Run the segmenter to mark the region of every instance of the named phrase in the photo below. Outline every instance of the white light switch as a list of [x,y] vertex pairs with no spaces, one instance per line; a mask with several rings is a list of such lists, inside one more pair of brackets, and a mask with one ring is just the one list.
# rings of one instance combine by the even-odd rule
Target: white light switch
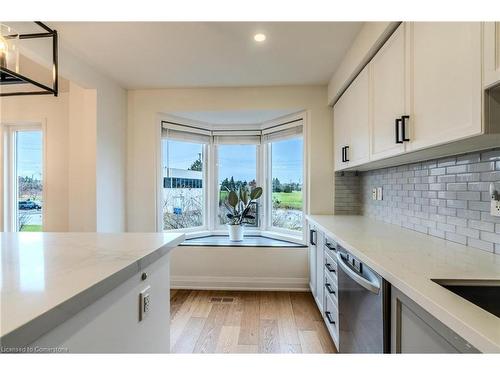
[[376,196],[377,200],[383,200],[383,191],[382,187],[378,187],[377,190]]
[[151,301],[150,292],[150,286],[148,286],[142,291],[141,292],[139,296],[139,321],[141,321],[146,317],[149,312],[151,308]]

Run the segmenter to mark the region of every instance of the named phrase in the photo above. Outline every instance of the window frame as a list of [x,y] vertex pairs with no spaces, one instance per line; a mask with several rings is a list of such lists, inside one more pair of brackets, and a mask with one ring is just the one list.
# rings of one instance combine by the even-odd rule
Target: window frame
[[[272,238],[294,242],[302,245],[306,244],[306,222],[305,218],[308,212],[308,116],[308,111],[302,111],[260,124],[251,125],[249,131],[260,131],[292,122],[302,121],[302,129],[301,136],[303,143],[303,181],[302,185],[303,203],[302,231],[295,231],[271,226],[272,214],[272,184],[270,158],[270,152],[271,142],[263,142],[256,145],[256,178],[257,184],[264,187],[264,189],[271,192],[265,199],[260,198],[259,217],[259,227],[247,227],[245,233],[249,235],[260,235]],[[193,238],[214,235],[227,235],[227,230],[224,225],[219,224],[218,215],[219,184],[218,179],[218,154],[217,149],[220,144],[215,143],[212,138],[208,144],[203,144],[204,150],[204,176],[205,182],[204,203],[204,227],[180,229],[163,231],[163,222],[161,212],[162,166],[161,155],[162,123],[175,123],[182,126],[217,132],[216,126],[206,123],[186,119],[171,115],[160,114],[155,122],[157,137],[157,180],[156,187],[157,191],[156,200],[157,232],[181,232],[186,233],[186,238]],[[225,144],[241,144],[237,141]],[[227,131],[229,127],[225,126],[223,130]],[[281,140],[277,138],[275,142]]]
[[[225,224],[220,224],[218,214],[219,190],[219,146],[236,145],[247,145],[236,142],[237,143],[217,144],[213,144],[214,155],[213,172],[214,177],[213,182],[213,192],[214,190],[213,200],[215,204],[215,208],[212,214],[213,224],[213,230],[223,232],[227,231]],[[257,185],[259,185],[261,174],[261,166],[260,157],[262,145],[255,144],[256,150],[256,181]],[[259,211],[258,226],[254,227],[248,227],[246,231],[248,233],[259,232],[262,227],[262,211],[259,206]]]
[[[306,232],[305,228],[306,224],[305,217],[306,213],[305,206],[306,202],[305,179],[305,149],[304,132],[301,136],[289,137],[281,139],[277,139],[272,142],[268,142],[266,145],[266,156],[265,160],[266,164],[266,189],[271,192],[271,194],[266,197],[267,205],[266,218],[267,224],[267,228],[272,232],[280,233],[288,236],[297,237],[297,234],[302,232],[302,237],[305,237]],[[272,147],[273,143],[301,137],[303,143],[302,178],[302,195],[303,199],[302,206],[302,231],[296,231],[284,228],[277,227],[272,225],[272,211],[273,207],[272,203]]]
[[40,131],[42,135],[42,179],[43,183],[42,188],[42,199],[43,203],[42,212],[42,232],[46,230],[46,183],[47,179],[46,146],[46,125],[45,121],[28,121],[26,122],[2,123],[1,126],[3,152],[2,153],[4,171],[3,178],[3,211],[2,215],[3,223],[3,230],[10,232],[19,232],[18,227],[18,197],[17,195],[18,181],[14,178],[17,174],[16,141],[17,132]]
[[[174,229],[168,230],[163,229],[163,215],[162,196],[163,182],[162,159],[162,142],[164,139],[168,143],[168,138],[160,135],[160,146],[159,155],[160,161],[159,174],[161,187],[157,195],[158,217],[157,227],[159,232],[181,233],[195,233],[208,231],[209,225],[209,213],[207,209],[207,202],[209,185],[208,164],[209,166],[208,157],[208,144],[192,141],[191,142],[187,140],[183,142],[202,145],[202,150],[203,194],[203,225],[195,227]],[[172,139],[173,141],[182,142],[184,141]]]

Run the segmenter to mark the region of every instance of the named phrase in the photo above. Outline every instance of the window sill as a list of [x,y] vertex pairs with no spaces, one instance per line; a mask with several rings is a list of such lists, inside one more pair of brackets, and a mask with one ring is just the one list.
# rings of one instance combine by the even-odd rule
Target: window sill
[[289,248],[304,248],[308,246],[279,239],[275,239],[259,235],[248,235],[244,237],[243,241],[239,242],[233,242],[229,240],[229,236],[225,235],[211,235],[207,236],[187,239],[178,246],[195,246],[218,247],[264,247],[268,248],[272,247]]

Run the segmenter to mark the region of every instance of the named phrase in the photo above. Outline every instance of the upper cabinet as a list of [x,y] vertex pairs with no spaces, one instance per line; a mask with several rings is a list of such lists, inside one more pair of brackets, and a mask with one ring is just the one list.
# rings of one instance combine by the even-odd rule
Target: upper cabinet
[[415,150],[473,136],[482,133],[482,116],[481,45],[481,23],[475,22],[417,22],[408,24],[409,29],[407,45],[410,49],[410,75],[411,79],[410,102],[409,139],[408,146],[410,150]]
[[489,88],[500,84],[500,22],[486,22],[484,25],[484,87]]
[[336,170],[352,168],[367,169],[371,166],[379,167],[393,163],[400,159],[406,162],[442,156],[452,153],[466,152],[468,146],[479,147],[477,142],[456,142],[480,136],[477,140],[491,145],[493,138],[482,135],[496,131],[494,127],[486,127],[483,99],[483,77],[490,77],[489,82],[500,81],[499,47],[500,23],[460,22],[405,22],[399,26],[342,95],[334,106],[334,126]]
[[380,50],[369,65],[370,77],[371,121],[371,134],[370,138],[371,148],[371,160],[397,155],[405,151],[405,144],[402,132],[402,121],[401,117],[407,113],[406,106],[406,92],[405,35],[406,26],[403,22]]
[[334,110],[334,127],[335,157],[335,164],[337,170],[365,163],[369,160],[369,95],[368,91],[369,83],[368,68],[364,68],[335,105]]

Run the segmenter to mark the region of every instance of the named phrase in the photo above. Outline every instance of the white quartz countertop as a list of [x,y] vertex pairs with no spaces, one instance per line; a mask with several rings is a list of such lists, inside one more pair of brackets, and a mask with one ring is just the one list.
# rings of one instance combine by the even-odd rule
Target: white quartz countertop
[[385,279],[482,352],[500,352],[500,318],[484,310],[434,282],[430,279],[455,279],[500,280],[500,256],[480,250],[447,241],[362,216],[320,215],[310,215],[306,218],[318,228],[377,272]]
[[1,251],[1,316],[0,335],[3,345],[26,345],[72,316],[168,252],[184,240],[184,234],[142,233],[0,233]]

